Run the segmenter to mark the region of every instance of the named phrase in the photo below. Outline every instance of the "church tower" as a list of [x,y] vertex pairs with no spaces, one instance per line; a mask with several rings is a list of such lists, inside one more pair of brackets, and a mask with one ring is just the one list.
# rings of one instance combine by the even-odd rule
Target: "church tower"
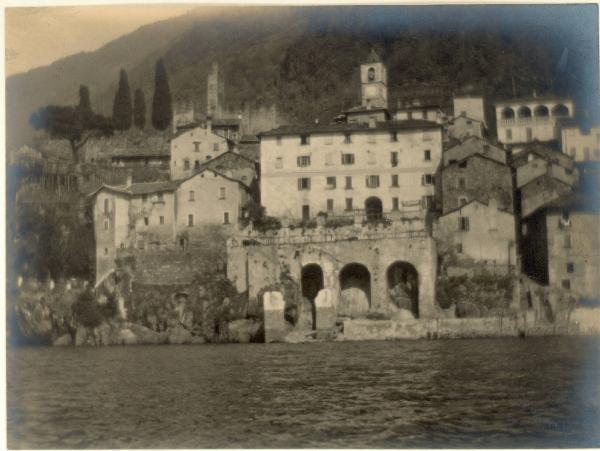
[[361,65],[361,106],[369,108],[388,108],[387,91],[387,70],[378,55],[372,48],[370,54],[366,62]]
[[224,82],[217,63],[213,63],[209,74],[207,78],[207,115],[215,119],[220,119],[222,115],[222,111],[224,100]]

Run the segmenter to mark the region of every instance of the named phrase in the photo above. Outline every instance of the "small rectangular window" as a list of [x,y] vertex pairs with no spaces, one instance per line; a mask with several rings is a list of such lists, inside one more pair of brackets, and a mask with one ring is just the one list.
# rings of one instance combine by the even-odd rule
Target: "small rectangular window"
[[392,209],[395,211],[399,210],[399,201],[398,197],[393,197],[392,200]]
[[219,190],[219,199],[222,200],[226,198],[226,188],[224,187],[220,187]]
[[461,207],[467,204],[467,198],[461,196],[461,198],[460,196],[458,200],[459,202],[459,206]]
[[206,160],[208,160],[212,159],[212,156],[210,155],[206,155]]
[[184,159],[184,168],[185,170],[189,170],[190,168],[190,161],[188,159]]
[[159,219],[159,223],[162,225],[164,225],[164,216],[160,216]]
[[390,133],[390,140],[393,142],[397,142],[398,140],[398,136],[396,131]]
[[398,187],[399,185],[399,177],[397,174],[393,174],[391,177],[391,186],[394,187]]
[[214,152],[218,152],[219,150],[219,143],[213,143],[213,150]]
[[379,176],[377,175],[370,175],[366,177],[366,186],[369,188],[376,188],[380,186],[379,180]]
[[194,225],[194,218],[193,214],[189,214],[188,217],[188,226],[190,226],[190,227]]
[[326,184],[328,189],[335,189],[336,187],[336,177],[326,177]]
[[142,202],[145,203],[146,203],[148,199],[148,195],[147,194],[143,194],[142,197]]
[[569,235],[565,235],[564,238],[564,248],[569,249],[567,248],[571,248],[571,236]]
[[434,182],[434,178],[432,174],[424,174],[422,177],[422,185],[432,185]]
[[310,190],[310,178],[299,178],[298,181],[298,190]]
[[460,217],[458,218],[459,222],[459,231],[469,231],[469,218],[467,217]]
[[196,169],[200,169],[200,162],[199,160],[195,160],[194,163],[194,168]]
[[310,156],[305,155],[303,156],[298,156],[297,159],[297,166],[300,167],[305,167],[310,166],[311,162]]
[[104,229],[107,230],[109,229],[109,222],[110,221],[106,220],[104,222]]
[[345,179],[345,189],[352,189],[352,177],[350,176],[346,176]]
[[570,262],[569,261],[566,265],[566,269],[568,273],[573,273],[574,271],[574,263]]
[[468,163],[467,160],[464,160],[459,163],[459,168],[467,168]]
[[278,170],[279,169],[283,168],[283,158],[281,157],[277,157],[275,162],[275,166]]
[[530,128],[526,128],[526,140],[527,142],[531,142],[533,138],[532,137],[532,129]]
[[345,207],[346,211],[351,211],[353,208],[353,199],[351,198],[346,198],[345,201]]
[[194,151],[196,152],[200,152],[200,142],[194,142]]
[[107,214],[109,213],[109,199],[107,198],[108,199],[104,199],[104,213]]
[[192,189],[190,192],[189,190],[189,201],[195,201],[195,193]]
[[144,225],[147,226],[149,225],[149,219],[148,217],[144,217]]
[[308,145],[310,141],[309,135],[308,134],[304,134],[300,136],[300,144],[303,145]]
[[342,154],[342,165],[351,165],[355,163],[355,161],[354,154]]
[[456,246],[456,251],[458,254],[462,254],[463,250],[463,248],[462,243],[457,243]]
[[394,167],[398,166],[398,152],[391,152],[391,166]]
[[512,140],[512,130],[510,129],[506,129],[506,140],[508,141]]
[[462,177],[461,176],[458,180],[458,188],[463,189],[467,188],[466,187],[466,179]]
[[229,224],[230,222],[230,216],[229,212],[224,212],[223,221],[224,224]]
[[157,194],[157,198],[158,202],[162,202],[164,201],[164,197],[162,192],[160,192]]
[[431,161],[431,151],[429,150],[424,150],[424,160],[427,161]]
[[352,133],[346,132],[344,136],[344,143],[348,144],[352,143],[351,134]]
[[304,221],[308,221],[310,218],[310,209],[309,205],[303,205],[302,208],[302,220]]
[[570,284],[570,280],[568,279],[563,279],[561,283],[563,289],[570,290],[571,285]]
[[332,211],[333,213],[334,204],[334,200],[332,199],[327,199],[327,211],[331,213]]

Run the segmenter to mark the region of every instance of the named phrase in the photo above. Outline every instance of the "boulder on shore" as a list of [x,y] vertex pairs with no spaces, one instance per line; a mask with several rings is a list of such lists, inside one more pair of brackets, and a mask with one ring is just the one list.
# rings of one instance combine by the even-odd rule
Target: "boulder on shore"
[[192,342],[192,336],[190,332],[181,326],[176,326],[167,330],[168,338],[168,344],[188,344]]
[[72,339],[71,335],[67,334],[65,334],[53,340],[53,346],[70,346],[72,343]]

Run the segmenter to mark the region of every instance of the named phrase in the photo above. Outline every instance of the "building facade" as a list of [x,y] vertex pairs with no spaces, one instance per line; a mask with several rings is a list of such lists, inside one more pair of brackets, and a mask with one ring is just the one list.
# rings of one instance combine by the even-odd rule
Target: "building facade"
[[585,161],[600,161],[600,125],[597,125],[584,132],[574,121],[560,121],[558,125],[560,136],[562,152],[570,156],[573,160],[578,162]]
[[334,215],[345,215],[356,210],[386,212],[399,210],[410,205],[427,206],[433,200],[435,177],[442,154],[442,134],[440,125],[426,121],[390,121],[377,123],[372,127],[366,124],[343,124],[310,128],[294,127],[282,127],[261,135],[261,200],[269,215],[307,220],[322,212]]
[[485,104],[483,96],[476,96],[458,95],[453,97],[453,113],[455,118],[461,116],[468,117],[483,123],[484,127],[487,127],[485,111]]
[[460,140],[466,139],[472,136],[482,138],[484,137],[484,125],[482,121],[466,116],[458,116],[451,120],[447,126],[448,132],[448,137]]
[[534,141],[546,142],[559,139],[556,129],[556,123],[558,118],[574,117],[575,109],[573,101],[567,98],[547,97],[530,97],[499,102],[495,103],[497,133],[498,141],[508,145],[522,144]]

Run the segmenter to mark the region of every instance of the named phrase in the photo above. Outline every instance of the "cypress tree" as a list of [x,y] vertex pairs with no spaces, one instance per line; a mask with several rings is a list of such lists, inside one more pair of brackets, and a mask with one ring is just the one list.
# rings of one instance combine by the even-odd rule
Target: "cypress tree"
[[136,89],[134,96],[134,104],[133,115],[134,125],[140,130],[144,129],[146,120],[146,109],[144,93],[141,89]]
[[93,113],[91,105],[89,88],[84,85],[80,85],[79,94],[79,102],[78,109],[80,113],[84,116],[88,117]]
[[132,116],[133,112],[132,107],[132,99],[126,71],[121,69],[118,89],[116,93],[113,105],[113,123],[115,129],[124,131],[129,129],[132,124]]
[[166,71],[162,58],[156,62],[155,79],[155,87],[152,106],[152,124],[155,129],[164,130],[168,128],[171,124],[173,115],[172,106],[172,101]]

